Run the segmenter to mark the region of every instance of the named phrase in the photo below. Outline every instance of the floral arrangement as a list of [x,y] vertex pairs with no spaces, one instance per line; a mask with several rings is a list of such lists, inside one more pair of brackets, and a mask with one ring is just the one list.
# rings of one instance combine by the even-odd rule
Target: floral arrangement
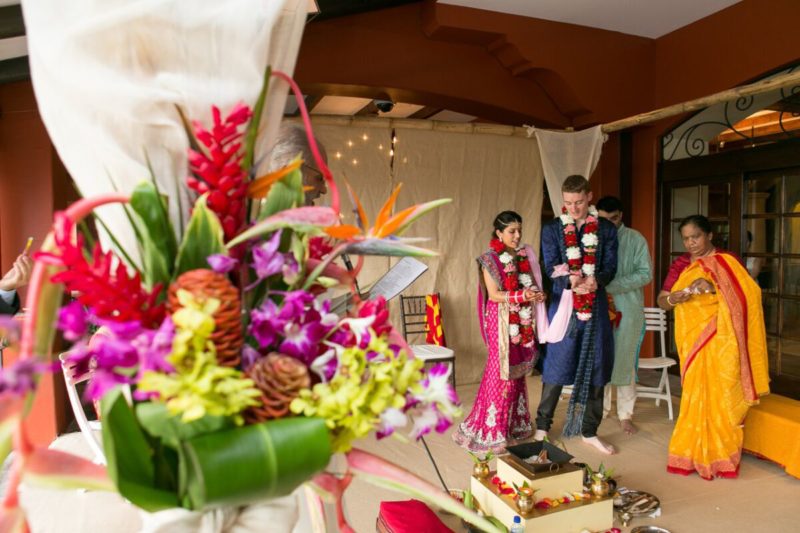
[[[533,489],[524,481],[522,485],[510,484],[495,475],[491,480],[495,492],[499,495],[509,496],[512,500],[517,500],[521,493],[525,493],[526,497],[532,497],[538,489]],[[549,509],[560,505],[592,498],[591,494],[587,492],[572,492],[564,491],[560,498],[544,498],[536,500],[535,508],[540,509]]]
[[[418,217],[449,200],[438,200],[392,212],[400,188],[387,200],[371,227],[355,192],[347,187],[358,216],[354,226],[341,223],[339,190],[322,158],[316,160],[332,195],[332,207],[305,206],[300,159],[272,174],[255,176],[256,142],[270,72],[255,106],[239,105],[226,114],[213,107],[211,127],[186,121],[190,145],[188,187],[199,194],[185,228],[173,228],[167,213],[167,203],[153,181],[140,184],[130,196],[119,194],[84,200],[55,215],[53,231],[38,255],[28,298],[29,318],[22,329],[20,362],[0,375],[2,441],[8,445],[13,434],[18,453],[3,507],[3,523],[25,524],[16,496],[20,479],[115,491],[137,506],[150,512],[177,507],[200,511],[224,505],[239,505],[283,495],[309,480],[338,499],[354,474],[395,489],[403,487],[489,531],[493,526],[421,480],[371,455],[352,449],[354,441],[374,431],[381,439],[408,425],[412,438],[447,429],[460,411],[446,365],[434,365],[427,373],[389,321],[384,299],[361,300],[352,285],[365,255],[432,255],[401,236]],[[105,467],[59,452],[33,447],[26,438],[24,402],[34,393],[37,379],[46,370],[55,324],[72,346],[64,357],[77,376],[88,375],[87,397],[100,404]],[[96,244],[86,254],[87,241],[77,228],[97,206],[123,202],[138,239],[140,264],[117,243],[118,256]],[[352,290],[356,308],[344,317],[336,315],[322,293],[333,286]],[[348,470],[344,478],[323,472],[334,452],[347,452]],[[332,263],[342,253],[360,256],[353,274]],[[301,97],[297,99],[308,131],[311,126]],[[77,295],[75,300],[61,307],[63,292]],[[339,511],[340,528],[350,531]],[[272,73],[294,86],[286,74]],[[312,152],[319,153],[309,130]]]
[[[569,271],[570,276],[588,277],[594,276],[596,265],[596,252],[599,241],[597,234],[598,228],[598,212],[594,206],[590,206],[584,228],[584,232],[581,239],[584,249],[582,254],[577,238],[577,232],[575,220],[568,214],[566,208],[562,207],[560,218],[562,224]],[[573,294],[573,307],[579,320],[586,321],[591,319],[595,293]]]
[[[506,249],[505,245],[498,239],[492,239],[489,246],[497,253],[506,275],[503,288],[507,291],[513,291],[529,289],[534,285],[531,266],[524,247],[516,251],[516,255],[512,256]],[[520,344],[527,347],[532,345],[534,341],[534,329],[533,325],[534,317],[533,306],[529,303],[509,302],[509,336],[512,344]]]

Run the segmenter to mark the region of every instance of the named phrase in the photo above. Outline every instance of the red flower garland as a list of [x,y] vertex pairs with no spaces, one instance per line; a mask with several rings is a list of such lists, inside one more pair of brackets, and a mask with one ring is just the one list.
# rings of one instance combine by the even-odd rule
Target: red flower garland
[[[596,260],[596,245],[584,245],[584,252],[577,257],[568,255],[567,262],[571,276],[594,275]],[[579,320],[587,321],[591,318],[593,305],[595,298],[595,292],[584,294],[573,294],[573,307]],[[565,246],[568,250],[572,248],[580,250],[578,242],[576,225],[573,219],[567,215],[566,207],[562,207],[562,221]],[[584,224],[584,236],[596,236],[599,226],[597,218],[591,211]],[[568,217],[569,222],[563,218]]]
[[[509,324],[517,325],[520,333],[510,338],[512,344],[521,344],[526,347],[534,343],[533,309],[530,303],[523,304],[510,304],[509,317]],[[517,291],[529,288],[521,283],[519,273],[526,273],[530,278],[532,269],[525,250],[523,249],[518,251],[515,258],[507,266],[508,270],[504,270],[505,277],[503,281],[503,288],[507,291]],[[498,239],[492,239],[489,244],[493,251],[499,255],[507,252],[506,246]],[[520,314],[521,309],[528,307],[530,314],[530,319],[523,320]]]

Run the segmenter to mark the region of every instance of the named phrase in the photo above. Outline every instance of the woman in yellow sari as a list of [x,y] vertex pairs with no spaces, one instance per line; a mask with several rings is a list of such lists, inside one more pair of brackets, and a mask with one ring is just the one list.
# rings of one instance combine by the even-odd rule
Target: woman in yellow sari
[[660,308],[675,311],[675,338],[680,358],[682,387],[680,413],[669,445],[668,472],[687,475],[696,471],[703,479],[738,476],[743,440],[743,422],[749,407],[758,403],[759,397],[769,392],[768,359],[760,288],[755,283],[737,258],[729,253],[713,248],[710,222],[703,215],[692,215],[681,222],[679,229],[687,252],[673,262],[658,298]]

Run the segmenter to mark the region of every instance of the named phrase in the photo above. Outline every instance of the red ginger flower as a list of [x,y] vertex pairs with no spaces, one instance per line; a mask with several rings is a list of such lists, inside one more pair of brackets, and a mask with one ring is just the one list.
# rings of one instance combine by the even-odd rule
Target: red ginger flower
[[220,109],[213,105],[212,110],[214,124],[210,131],[206,130],[200,122],[193,123],[197,140],[208,149],[208,154],[189,149],[189,168],[196,177],[187,177],[187,185],[193,190],[201,194],[208,193],[208,206],[220,219],[226,240],[233,238],[244,225],[247,187],[247,170],[242,168],[241,162],[244,156],[240,140],[244,133],[240,127],[248,122],[252,115],[250,108],[243,104],[237,104],[228,116],[222,121]]
[[328,238],[316,236],[309,239],[309,258],[321,260],[328,256],[333,249],[333,247]]
[[64,269],[52,277],[52,282],[64,284],[66,291],[76,291],[80,302],[91,309],[92,313],[99,318],[117,322],[138,321],[145,328],[158,328],[165,315],[164,305],[156,302],[161,289],[160,285],[155,286],[151,292],[147,292],[142,286],[139,273],[129,276],[126,266],[110,251],[104,253],[98,243],[94,248],[91,262],[87,261],[83,251],[83,239],[79,233],[75,239],[72,238],[75,225],[63,212],[57,212],[55,216],[54,237],[56,252],[38,252],[34,258],[48,264]]

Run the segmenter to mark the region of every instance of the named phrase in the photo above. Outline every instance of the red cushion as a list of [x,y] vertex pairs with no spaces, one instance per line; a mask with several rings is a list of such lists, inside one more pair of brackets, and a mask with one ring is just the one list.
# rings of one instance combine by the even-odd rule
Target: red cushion
[[381,502],[377,525],[378,531],[384,533],[454,533],[451,529],[445,526],[432,510],[419,500],[409,500],[407,501],[397,501]]

